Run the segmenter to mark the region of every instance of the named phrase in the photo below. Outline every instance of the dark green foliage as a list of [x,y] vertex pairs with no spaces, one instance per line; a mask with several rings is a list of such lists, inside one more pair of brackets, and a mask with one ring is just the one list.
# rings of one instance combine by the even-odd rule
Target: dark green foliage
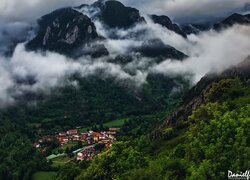
[[18,119],[16,119],[16,112],[12,110],[13,120],[14,121],[10,121],[2,116],[0,116],[0,178],[5,180],[12,179],[28,180],[35,171],[42,170],[46,170],[49,168],[45,158],[40,152],[33,148],[30,140],[27,136],[33,136],[33,132],[22,122]]
[[140,151],[136,149],[132,146],[129,144],[125,142],[121,142],[114,144],[111,149],[103,153],[99,156],[94,159],[94,160],[86,170],[82,172],[82,174],[77,178],[80,179],[113,179],[117,178],[124,173],[132,169],[136,169],[146,167],[147,165],[147,160]]
[[[193,166],[190,167],[191,177],[197,177],[204,176],[210,179],[220,178],[221,179],[227,176],[227,170],[242,171],[249,167],[250,157],[249,159],[250,149],[249,145],[250,139],[249,127],[250,121],[250,106],[242,104],[242,106],[230,111],[228,104],[208,103],[207,105],[202,107],[195,112],[193,114],[189,119],[196,122],[190,129],[187,135],[188,139],[186,147],[186,157],[188,161],[193,162]],[[206,115],[198,111],[207,111]],[[209,118],[209,121],[205,120]]]
[[[37,105],[31,106],[14,107],[9,109],[2,113],[5,118],[12,121],[28,123],[32,129],[46,130],[47,132],[39,131],[44,134],[52,134],[56,131],[61,131],[78,126],[89,127],[97,125],[101,125],[106,122],[127,117],[137,117],[133,119],[138,119],[139,116],[150,115],[168,110],[169,111],[173,110],[179,103],[182,95],[188,87],[188,82],[179,78],[173,79],[158,75],[152,75],[147,78],[148,83],[137,89],[132,82],[127,82],[126,84],[122,84],[111,78],[102,79],[95,76],[82,79],[75,77],[75,79],[79,81],[79,86],[77,87],[68,86],[59,90],[55,90],[51,96],[43,101],[39,101]],[[172,91],[174,87],[178,87],[176,91]]]
[[[42,155],[36,150],[32,148],[30,140],[33,141],[41,136],[55,133],[79,126],[88,127],[101,126],[107,121],[128,117],[121,134],[125,135],[124,140],[129,135],[137,137],[147,133],[159,124],[169,112],[171,112],[178,104],[183,91],[188,88],[188,83],[180,78],[172,79],[157,75],[153,75],[148,77],[148,83],[139,88],[135,88],[133,83],[121,84],[112,78],[98,78],[94,76],[83,79],[73,77],[80,82],[78,88],[70,86],[54,91],[52,95],[47,99],[40,100],[36,105],[22,106],[14,106],[0,111],[1,123],[0,133],[1,135],[1,176],[6,176],[5,180],[14,177],[18,179],[28,179],[36,171],[45,170],[49,169],[46,163],[45,156],[52,152],[59,145],[54,141],[48,144],[47,154]],[[139,157],[134,159],[140,161],[142,154],[139,153],[142,149],[135,149],[131,146],[129,146],[127,154],[123,154],[124,156],[123,161],[121,161],[116,173],[124,167],[128,169],[133,169],[136,165],[132,156]],[[79,171],[79,167],[73,170],[63,170],[58,177],[59,179],[64,177],[69,178],[76,176]],[[131,168],[129,164],[123,165],[127,156],[131,156],[130,163],[135,163]],[[69,152],[80,147],[80,144],[76,146],[65,151]],[[173,87],[180,87],[178,91],[172,92]]]
[[59,172],[56,178],[58,180],[74,180],[74,179],[78,174],[79,176],[80,170],[78,166],[74,164],[70,164],[65,166],[59,171]]
[[174,132],[173,128],[167,128],[163,130],[162,134],[163,138],[167,140],[173,138],[174,134]]
[[[164,135],[162,139],[157,139],[150,143],[145,136],[135,139],[129,139],[133,148],[129,151],[136,160],[138,154],[134,152],[137,148],[141,155],[147,158],[145,166],[133,166],[133,162],[129,161],[129,158],[124,158],[123,155],[128,156],[125,146],[123,152],[118,149],[112,148],[93,161],[88,168],[83,170],[79,179],[138,179],[172,179],[227,179],[227,170],[232,170],[236,172],[246,171],[249,167],[250,158],[250,107],[249,103],[250,95],[249,81],[238,79],[225,79],[212,85],[206,95],[207,101],[215,101],[209,102],[195,110],[189,118],[191,126],[184,130],[179,130],[170,128],[166,128],[162,133]],[[127,164],[132,164],[128,169]],[[129,124],[127,121],[125,126]]]
[[[1,127],[0,150],[0,179],[8,180],[9,179],[30,179],[31,175],[36,171],[41,169],[45,169],[48,167],[45,158],[31,146],[31,143],[26,136],[24,136],[13,124],[13,127],[8,128],[8,126]],[[10,121],[8,124],[10,127],[12,124]]]

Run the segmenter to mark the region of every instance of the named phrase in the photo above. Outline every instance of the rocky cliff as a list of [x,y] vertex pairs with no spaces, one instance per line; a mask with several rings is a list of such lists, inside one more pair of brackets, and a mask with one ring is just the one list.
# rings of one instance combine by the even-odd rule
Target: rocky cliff
[[[38,25],[39,25],[38,29],[37,36],[27,44],[27,48],[31,50],[38,50],[36,49],[53,51],[71,56],[75,55],[75,51],[78,49],[85,49],[85,50],[89,49],[91,42],[98,39],[98,35],[96,31],[96,27],[89,17],[71,8],[64,8],[55,11],[49,14],[42,17],[38,21]],[[105,49],[106,48],[102,48],[102,54],[109,54]],[[92,55],[96,56],[95,52],[88,51]],[[97,48],[98,52],[101,50]]]

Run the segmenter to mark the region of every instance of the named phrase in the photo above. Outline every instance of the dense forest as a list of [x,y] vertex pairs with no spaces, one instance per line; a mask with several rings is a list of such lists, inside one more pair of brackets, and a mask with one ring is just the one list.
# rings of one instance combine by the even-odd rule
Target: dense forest
[[[80,83],[80,89],[75,89],[75,87],[69,86],[56,90],[54,94],[47,97],[36,97],[35,105],[33,98],[29,105],[21,103],[17,106],[12,106],[0,111],[1,119],[1,129],[0,133],[1,137],[1,153],[0,157],[2,161],[0,172],[0,177],[10,179],[29,179],[33,173],[39,170],[54,170],[46,161],[45,157],[49,154],[50,150],[45,154],[32,147],[34,140],[44,135],[52,134],[58,132],[78,126],[94,128],[98,125],[102,127],[105,122],[121,118],[127,118],[124,128],[124,134],[138,137],[149,132],[159,125],[163,119],[175,109],[181,101],[181,96],[189,89],[189,82],[180,77],[178,78],[170,78],[159,75],[155,75],[148,78],[149,83],[136,90],[134,86],[129,87],[127,84],[120,84],[113,79],[102,79],[95,76],[84,79],[79,79]],[[57,146],[53,146],[49,149],[52,149]],[[177,88],[173,92],[173,87]],[[12,171],[7,170],[12,169]]]
[[[55,178],[61,179],[137,179],[224,179],[227,175],[227,170],[232,169],[239,171],[248,167],[250,161],[249,156],[250,152],[249,145],[250,140],[249,127],[250,108],[249,104],[250,96],[250,83],[249,79],[239,78],[227,78],[218,81],[212,82],[210,89],[206,92],[205,97],[206,103],[195,109],[185,122],[179,122],[184,124],[183,126],[173,127],[169,127],[162,129],[159,137],[152,139],[149,134],[169,115],[171,111],[159,111],[155,114],[133,115],[126,120],[118,137],[119,141],[112,146],[111,149],[105,151],[98,156],[91,162],[85,161],[77,163],[70,163],[60,168],[52,168],[45,158],[45,155],[31,146],[31,141],[36,135],[36,130],[29,128],[27,121],[21,122],[18,118],[20,112],[12,109],[2,114],[1,129],[1,155],[0,157],[2,162],[0,168],[0,177],[6,179],[29,179],[35,171],[57,171]],[[11,111],[12,117],[12,121],[6,119]],[[62,129],[65,126],[58,126]]]
[[87,166],[75,166],[75,174],[67,174],[67,167],[61,170],[57,178],[60,179],[72,179],[76,177],[79,179],[227,179],[227,170],[232,169],[239,171],[242,169],[248,169],[250,160],[249,155],[250,151],[249,147],[250,137],[249,131],[250,111],[249,101],[250,95],[249,80],[234,78],[236,79],[226,79],[213,83],[211,88],[206,95],[208,102],[196,109],[188,119],[189,127],[186,129],[167,128],[162,130],[161,137],[151,141],[147,135],[138,137],[128,136],[116,144],[109,150],[103,153],[99,156]]
[[[31,129],[40,129],[47,132],[60,131],[66,128],[78,126],[89,127],[117,119],[122,118],[126,118],[138,116],[149,115],[162,112],[167,110],[171,111],[180,103],[182,95],[189,89],[189,81],[181,77],[168,78],[162,75],[155,74],[148,77],[147,80],[149,82],[141,87],[136,88],[132,82],[120,83],[112,78],[100,78],[99,75],[87,77],[82,79],[75,77],[73,78],[79,81],[78,88],[71,86],[64,87],[54,91],[53,95],[48,96],[50,97],[37,96],[32,99],[28,105],[21,102],[19,106],[14,106],[0,112],[4,118],[14,122],[27,124]],[[29,101],[27,98],[25,101]]]

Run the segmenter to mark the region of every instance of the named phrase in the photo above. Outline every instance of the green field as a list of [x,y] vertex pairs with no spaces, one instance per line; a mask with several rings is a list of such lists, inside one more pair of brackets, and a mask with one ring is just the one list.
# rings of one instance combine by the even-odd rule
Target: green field
[[[128,119],[126,118],[122,119],[119,119],[107,122],[103,124],[103,127],[111,128],[112,127],[121,127],[125,124],[123,123]],[[84,127],[86,128],[82,128],[78,131],[83,132],[87,132],[85,131],[90,130],[93,128],[89,127]],[[99,125],[96,126],[99,127]]]
[[72,159],[67,156],[63,156],[65,157],[60,157],[53,159],[52,164],[51,166],[54,167],[59,167],[63,166],[71,160]]
[[77,146],[77,142],[74,142],[72,141],[60,147],[60,149],[65,150],[68,148],[71,148],[75,146],[76,144]]
[[69,149],[75,146],[76,144],[77,146],[77,142],[74,142],[73,141],[69,142],[69,143],[54,149],[52,152],[52,153],[57,154],[64,152],[65,152],[65,151],[68,147]]
[[51,180],[55,179],[55,177],[57,173],[56,172],[52,172],[40,171],[41,172],[37,172],[33,174],[32,179],[33,180]]
[[120,127],[124,125],[124,122],[128,119],[116,119],[118,120],[111,121],[103,124],[104,127],[109,127],[107,128],[116,127]]

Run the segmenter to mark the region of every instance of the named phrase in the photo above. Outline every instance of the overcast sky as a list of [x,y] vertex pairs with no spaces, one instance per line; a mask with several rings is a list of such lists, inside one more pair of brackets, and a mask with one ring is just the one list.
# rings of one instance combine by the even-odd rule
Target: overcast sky
[[[132,6],[138,8],[144,14],[150,14],[155,13],[160,14],[164,14],[169,16],[177,21],[188,21],[191,19],[197,20],[197,18],[201,19],[201,18],[205,19],[209,17],[215,17],[240,11],[246,7],[250,5],[250,0],[121,0],[125,5]],[[47,13],[58,8],[68,6],[73,6],[81,4],[95,2],[92,0],[0,0],[0,21],[13,21],[34,20],[42,15]]]

